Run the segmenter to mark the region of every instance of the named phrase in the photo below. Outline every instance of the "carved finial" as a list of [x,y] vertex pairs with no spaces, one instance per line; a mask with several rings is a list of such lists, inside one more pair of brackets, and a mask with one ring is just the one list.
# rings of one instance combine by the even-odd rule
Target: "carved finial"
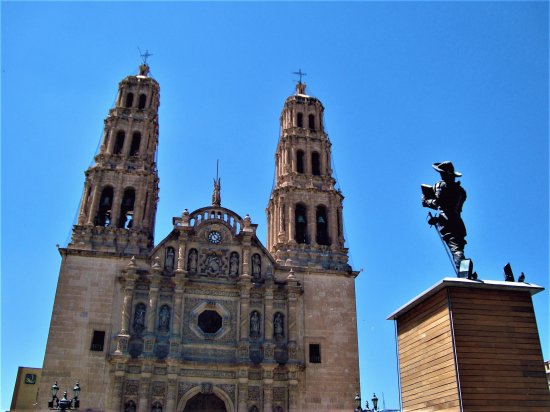
[[161,268],[160,263],[160,258],[159,256],[155,256],[155,258],[153,260],[152,268],[156,270],[159,270]]
[[132,256],[131,260],[130,258],[130,261],[127,266],[129,268],[133,268],[137,267],[137,265],[135,261],[135,256]]
[[287,280],[295,280],[294,272],[292,268],[291,268],[289,273],[287,277]]
[[249,215],[250,214],[246,214],[246,215],[244,219],[244,225],[245,227],[249,227],[251,223],[251,219]]
[[188,226],[190,219],[190,217],[188,209],[184,209],[183,213],[182,214],[181,221],[183,225],[184,226]]
[[220,179],[218,174],[219,168],[219,160],[217,160],[216,173],[216,177],[214,180],[214,191],[212,197],[212,206],[218,206],[218,208],[221,204],[221,179]]

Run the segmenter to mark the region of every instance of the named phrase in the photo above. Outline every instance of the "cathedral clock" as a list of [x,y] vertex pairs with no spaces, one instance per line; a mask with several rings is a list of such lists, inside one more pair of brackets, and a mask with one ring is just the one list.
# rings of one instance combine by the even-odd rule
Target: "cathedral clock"
[[220,232],[216,231],[210,231],[208,235],[208,241],[213,244],[220,244],[222,240],[222,237]]

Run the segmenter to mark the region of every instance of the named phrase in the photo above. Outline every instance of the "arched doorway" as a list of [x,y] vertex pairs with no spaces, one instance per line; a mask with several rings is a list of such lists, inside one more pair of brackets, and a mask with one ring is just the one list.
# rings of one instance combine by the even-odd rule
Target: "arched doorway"
[[188,400],[185,406],[184,412],[191,412],[195,411],[208,412],[227,412],[226,406],[224,401],[214,394],[205,394],[199,393]]

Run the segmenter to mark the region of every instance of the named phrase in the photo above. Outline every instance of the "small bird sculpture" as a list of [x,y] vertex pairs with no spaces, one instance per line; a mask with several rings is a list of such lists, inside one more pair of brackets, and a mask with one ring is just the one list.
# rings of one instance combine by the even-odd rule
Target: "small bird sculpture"
[[513,282],[515,281],[512,269],[510,263],[507,263],[504,268],[504,275],[505,279],[504,280],[509,282]]
[[521,283],[525,282],[525,275],[522,271],[521,274],[518,279],[518,282],[522,282]]

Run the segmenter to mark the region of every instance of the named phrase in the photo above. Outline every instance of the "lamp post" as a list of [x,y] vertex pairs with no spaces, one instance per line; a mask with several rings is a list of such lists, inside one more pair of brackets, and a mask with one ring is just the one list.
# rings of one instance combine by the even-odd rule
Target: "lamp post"
[[62,410],[62,411],[74,409],[78,409],[80,405],[80,401],[78,398],[81,389],[78,380],[73,388],[73,399],[67,399],[67,391],[64,391],[62,399],[60,399],[56,396],[59,390],[59,387],[57,381],[51,386],[52,400],[48,402],[48,408],[54,410]]
[[356,393],[356,395],[354,399],[355,403],[355,407],[354,412],[374,412],[378,411],[378,399],[376,395],[377,394],[373,394],[373,398],[371,400],[373,405],[373,409],[369,409],[369,402],[365,400],[365,409],[361,409],[361,398],[359,393]]

